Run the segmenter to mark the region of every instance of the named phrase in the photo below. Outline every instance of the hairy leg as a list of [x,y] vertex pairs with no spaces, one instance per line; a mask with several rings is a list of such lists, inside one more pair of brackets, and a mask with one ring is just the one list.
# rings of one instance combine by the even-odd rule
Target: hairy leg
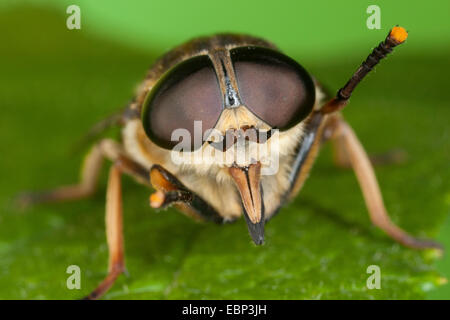
[[339,151],[350,163],[355,173],[360,185],[372,222],[387,233],[391,237],[405,246],[417,249],[432,248],[436,248],[441,249],[440,244],[430,240],[424,240],[413,237],[397,226],[391,221],[385,208],[379,186],[371,163],[363,147],[351,127],[343,119],[339,119],[333,124],[334,128],[332,139],[339,142],[335,145],[340,149]]
[[97,188],[97,184],[103,162],[105,158],[114,162],[121,166],[122,171],[132,176],[141,183],[148,184],[148,170],[146,170],[124,155],[119,144],[111,139],[104,139],[92,147],[84,160],[81,171],[81,178],[80,182],[72,185],[61,186],[51,190],[34,192],[26,192],[21,194],[17,197],[17,201],[20,206],[25,207],[39,203],[60,202],[80,199],[88,197],[94,194]]
[[[372,165],[377,166],[381,165],[398,164],[404,163],[407,159],[407,154],[404,150],[398,149],[393,149],[386,152],[379,154],[372,154],[368,157]],[[350,159],[346,151],[346,140],[343,136],[338,136],[332,140],[332,147],[333,161],[337,167],[349,169],[353,167]]]
[[20,206],[25,207],[39,203],[54,202],[59,202],[67,200],[81,199],[91,195],[95,192],[100,171],[102,166],[103,156],[99,146],[95,145],[86,156],[83,163],[82,168],[81,180],[77,184],[58,187],[52,190],[33,192],[26,192],[21,194],[17,197],[17,201]]
[[108,274],[95,290],[88,295],[85,299],[98,299],[110,288],[121,273],[125,271],[124,250],[123,230],[122,207],[121,173],[119,165],[113,164],[109,171],[109,175],[106,198],[106,233],[109,252],[109,261]]

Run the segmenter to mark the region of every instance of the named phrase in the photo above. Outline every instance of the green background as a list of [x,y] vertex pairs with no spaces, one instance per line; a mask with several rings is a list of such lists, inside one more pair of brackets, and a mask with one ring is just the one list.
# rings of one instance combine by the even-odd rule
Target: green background
[[[408,41],[378,67],[358,88],[344,114],[355,130],[369,153],[380,153],[393,148],[403,148],[409,155],[405,164],[383,166],[376,169],[388,211],[395,222],[413,234],[436,238],[450,248],[450,149],[450,110],[447,96],[450,68],[450,23],[447,18],[450,7],[449,1],[430,1],[420,4],[404,1],[276,1],[272,2],[254,1],[21,1],[3,0],[0,4],[0,135],[2,150],[0,161],[0,299],[71,299],[87,294],[105,275],[107,259],[103,220],[106,168],[103,173],[99,191],[94,198],[72,203],[38,206],[22,212],[10,201],[16,193],[25,189],[37,190],[75,181],[83,152],[72,147],[90,126],[126,103],[153,60],[173,46],[192,37],[222,31],[248,33],[266,38],[277,44],[332,90],[339,88],[393,25],[400,24],[411,32]],[[122,276],[105,298],[190,299],[238,298],[309,299],[393,299],[450,298],[450,285],[438,285],[450,275],[449,254],[436,261],[432,252],[418,252],[401,247],[371,225],[353,172],[332,167],[329,147],[325,147],[300,195],[267,225],[267,244],[256,248],[251,242],[243,221],[224,226],[196,223],[172,210],[155,213],[147,204],[149,191],[124,178],[124,196],[126,255],[129,278]],[[81,6],[82,30],[67,30],[65,9],[70,3]],[[382,290],[367,290],[365,269],[372,264],[380,265],[382,274]],[[80,265],[82,272],[82,290],[66,289],[66,267],[72,264]],[[366,7],[375,3],[381,7],[381,30],[368,30]]]

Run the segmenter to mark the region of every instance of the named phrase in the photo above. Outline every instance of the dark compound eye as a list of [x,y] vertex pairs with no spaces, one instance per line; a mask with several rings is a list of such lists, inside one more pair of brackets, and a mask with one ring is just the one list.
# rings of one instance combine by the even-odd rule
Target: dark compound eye
[[[217,121],[223,108],[223,100],[218,81],[211,61],[208,56],[197,56],[182,62],[167,72],[151,91],[145,100],[142,118],[144,129],[151,140],[161,147],[168,149],[173,147],[183,140],[183,145],[188,146],[193,150],[201,146],[203,134],[208,129],[213,128]],[[190,134],[191,142],[184,139],[172,141],[172,135],[176,129],[186,129]],[[195,134],[200,135],[194,143],[194,121],[201,121],[201,130]]]
[[299,123],[312,111],[315,100],[315,89],[313,81],[305,69],[292,59],[274,50],[258,47],[242,47],[231,50],[231,55],[239,88],[239,92],[243,103],[256,115],[271,126],[284,130],[288,129]]

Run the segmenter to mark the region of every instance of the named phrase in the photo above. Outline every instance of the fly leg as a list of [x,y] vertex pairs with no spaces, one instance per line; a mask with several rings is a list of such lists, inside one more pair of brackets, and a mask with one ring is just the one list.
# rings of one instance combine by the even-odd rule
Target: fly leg
[[53,202],[60,202],[68,200],[82,199],[91,196],[96,191],[97,183],[103,161],[103,156],[99,145],[95,145],[86,156],[83,162],[80,182],[76,184],[58,187],[52,190],[32,192],[26,192],[19,194],[16,200],[21,207],[28,207],[35,204]]
[[148,170],[135,162],[124,154],[119,144],[111,139],[104,139],[94,146],[85,159],[82,171],[82,178],[79,184],[64,186],[49,191],[38,193],[30,193],[23,195],[20,200],[25,201],[29,204],[45,202],[51,202],[80,199],[92,195],[96,189],[99,174],[103,160],[106,159],[113,161],[109,174],[106,199],[106,233],[109,252],[109,261],[108,274],[95,290],[86,297],[86,299],[98,299],[111,287],[119,275],[125,271],[122,217],[122,202],[121,177],[123,173],[127,174],[135,178],[138,182],[149,185],[148,178],[149,174]]
[[80,182],[76,184],[58,187],[52,190],[36,192],[26,192],[19,195],[17,199],[19,206],[24,207],[40,203],[59,202],[82,199],[90,196],[94,194],[97,188],[97,184],[102,165],[105,158],[114,161],[120,160],[124,172],[133,176],[139,181],[148,185],[148,172],[122,154],[121,148],[117,142],[109,139],[104,139],[92,147],[84,160],[81,171],[81,178]]
[[[93,292],[86,297],[86,299],[98,299],[112,286],[120,274],[125,271],[124,252],[122,217],[122,197],[120,176],[124,172],[133,173],[134,176],[140,179],[148,179],[149,173],[141,168],[136,164],[130,163],[130,160],[119,157],[110,170],[107,189],[106,206],[106,221],[107,239],[109,251],[109,269],[108,274],[105,278]],[[222,217],[207,203],[188,189],[176,178],[166,170],[158,165],[154,165],[150,171],[150,181],[157,191],[150,197],[150,203],[153,208],[161,208],[169,206],[173,204],[187,214],[192,215],[217,222],[222,222]]]
[[123,230],[122,207],[121,173],[120,165],[114,164],[110,167],[106,198],[106,233],[109,252],[109,262],[108,273],[104,280],[99,284],[97,288],[88,295],[85,299],[98,299],[110,288],[121,273],[125,271],[124,250]]
[[369,212],[371,220],[374,224],[383,230],[392,238],[403,245],[416,249],[435,248],[442,249],[441,245],[431,240],[419,239],[412,236],[397,226],[391,221],[385,208],[379,186],[372,166],[368,156],[360,142],[351,127],[343,120],[338,118],[332,125],[333,127],[332,139],[338,141],[337,145],[341,154],[351,165],[359,182],[365,202]]
[[[369,160],[373,166],[378,166],[394,164],[400,164],[404,163],[407,159],[407,154],[404,150],[398,149],[393,149],[386,152],[379,154],[373,154],[369,155]],[[352,164],[348,154],[346,151],[346,143],[345,138],[341,136],[336,136],[332,141],[332,150],[333,160],[334,164],[338,167],[347,169],[352,168]]]

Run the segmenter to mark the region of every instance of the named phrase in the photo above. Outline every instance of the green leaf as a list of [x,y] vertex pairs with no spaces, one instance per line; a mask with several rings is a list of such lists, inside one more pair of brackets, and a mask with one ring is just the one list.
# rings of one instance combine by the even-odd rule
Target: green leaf
[[[152,62],[163,50],[152,52],[140,51],[94,37],[87,30],[69,31],[64,28],[64,17],[52,11],[25,7],[0,14],[0,25],[3,35],[0,50],[2,63],[0,99],[1,103],[0,134],[3,150],[0,159],[0,299],[74,299],[88,294],[106,276],[107,256],[104,227],[105,169],[97,196],[82,201],[60,204],[37,206],[22,212],[10,202],[15,194],[26,189],[38,190],[75,182],[83,154],[70,153],[71,148],[91,125],[124,105]],[[128,277],[121,276],[105,298],[112,299],[418,299],[442,282],[442,275],[436,271],[433,254],[404,248],[371,225],[362,196],[352,171],[337,169],[332,165],[330,147],[325,146],[300,195],[266,225],[266,245],[258,247],[252,244],[243,220],[228,225],[199,224],[173,210],[156,212],[148,206],[149,191],[124,177],[124,221]],[[424,237],[435,237],[446,218],[450,206],[449,129],[450,110],[447,96],[450,67],[450,49],[432,53],[408,52],[407,43],[378,67],[358,89],[344,113],[369,153],[381,153],[393,148],[402,148],[410,155],[406,164],[378,167],[376,171],[389,213],[397,224],[412,234]],[[302,61],[298,54],[299,61],[320,80],[334,90],[343,84],[361,61],[362,57]],[[68,265],[80,265],[82,278],[81,290],[67,290]],[[366,268],[377,264],[381,269],[381,290],[368,290]]]

